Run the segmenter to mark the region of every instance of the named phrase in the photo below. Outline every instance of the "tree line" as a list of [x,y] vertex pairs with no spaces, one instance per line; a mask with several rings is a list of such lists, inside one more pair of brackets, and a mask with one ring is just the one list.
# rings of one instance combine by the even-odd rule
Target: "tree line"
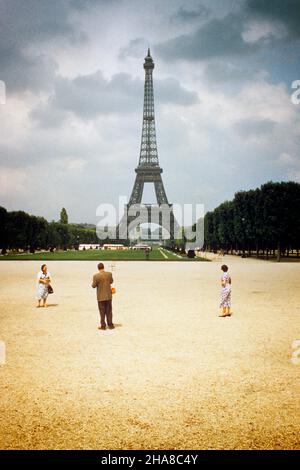
[[[236,192],[233,200],[224,202],[212,211],[206,213],[204,220],[205,240],[204,249],[216,252],[221,250],[227,253],[237,253],[246,256],[253,255],[266,257],[288,255],[292,251],[296,251],[298,257],[300,252],[300,184],[295,182],[283,182],[277,183],[269,182],[254,190]],[[95,227],[87,224],[69,224],[66,209],[62,209],[59,222],[48,222],[45,218],[27,214],[23,211],[15,211],[9,212],[4,208],[0,206],[0,248],[4,254],[7,250],[20,249],[27,251],[78,248],[78,244],[100,244]],[[184,250],[184,238],[174,241],[171,247]],[[106,240],[107,244],[118,240]]]
[[5,208],[0,206],[0,247],[3,255],[8,250],[20,249],[26,251],[34,252],[38,249],[52,250],[57,249],[78,248],[79,243],[94,244],[99,244],[95,228],[82,224],[69,224],[66,209],[62,209],[59,222],[48,222],[45,218],[31,215],[23,211],[16,211],[8,212]]
[[289,256],[290,251],[296,251],[299,257],[300,243],[300,184],[293,182],[269,182],[254,190],[236,192],[234,200],[224,202],[212,211],[206,213],[204,222],[205,232],[205,249],[212,251],[236,252],[240,254],[251,256],[252,255],[268,257],[272,255],[279,259],[283,255]]

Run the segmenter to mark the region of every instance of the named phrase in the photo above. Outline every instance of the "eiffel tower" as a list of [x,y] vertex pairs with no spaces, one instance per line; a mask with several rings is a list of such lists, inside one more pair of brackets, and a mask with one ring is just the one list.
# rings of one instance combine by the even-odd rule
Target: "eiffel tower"
[[[119,224],[117,231],[119,238],[129,238],[129,232],[128,227],[135,228],[141,225],[141,223],[157,223],[160,227],[160,238],[162,233],[162,227],[166,229],[170,236],[170,240],[174,240],[179,228],[178,224],[174,215],[172,204],[169,204],[164,187],[161,175],[163,171],[159,164],[156,138],[154,104],[153,81],[153,75],[154,63],[148,47],[148,52],[143,65],[145,72],[143,122],[139,162],[138,166],[135,170],[136,176],[129,202],[125,208],[125,213]],[[158,205],[150,204],[142,204],[142,198],[145,183],[154,183],[156,199]],[[134,208],[134,213],[144,214],[139,218],[132,214],[132,208]]]

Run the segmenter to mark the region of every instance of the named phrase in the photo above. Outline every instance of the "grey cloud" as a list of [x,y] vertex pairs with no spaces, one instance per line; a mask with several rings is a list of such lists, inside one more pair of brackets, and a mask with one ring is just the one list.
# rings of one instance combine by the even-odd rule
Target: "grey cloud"
[[260,17],[264,19],[268,19],[272,20],[279,21],[285,24],[291,36],[300,36],[300,4],[299,0],[272,0],[272,2],[269,0],[247,0],[246,5],[246,9],[248,13],[255,16]]
[[15,149],[16,148],[11,148],[11,146],[7,144],[2,144],[4,143],[0,142],[0,159],[1,165],[10,166],[8,167],[14,168],[19,166],[23,161],[22,156],[20,156],[20,151]]
[[253,79],[253,71],[252,68],[246,69],[239,64],[235,64],[231,62],[219,60],[215,61],[208,62],[204,69],[204,77],[208,83],[218,83],[242,81],[251,80]]
[[45,55],[43,51],[43,44],[55,40],[64,40],[71,44],[79,44],[84,43],[88,40],[88,36],[71,18],[72,8],[68,0],[57,0],[53,2],[46,0],[3,0],[0,4],[0,16],[1,20],[0,37],[0,61],[1,79],[6,81],[8,93],[21,90],[31,90],[38,91],[49,88],[53,80],[57,66],[55,59]]
[[122,73],[114,75],[110,80],[106,80],[100,71],[95,72],[97,73],[83,76],[79,76],[72,80],[65,78],[57,78],[55,85],[55,94],[52,100],[52,107],[66,111],[70,111],[83,119],[95,118],[98,114],[104,114],[128,112],[136,110],[139,102],[139,98],[142,92],[142,82],[138,79],[132,79],[128,74]]
[[[30,117],[44,127],[50,127],[61,124],[68,116],[71,113],[84,120],[88,120],[93,119],[100,115],[106,114],[138,112],[142,110],[143,88],[143,81],[138,78],[133,78],[126,73],[114,74],[110,80],[105,79],[100,70],[95,73],[83,76],[79,76],[72,80],[67,78],[57,77],[55,84],[55,93],[45,102],[40,104],[32,110]],[[178,80],[171,78],[160,80],[156,80],[155,83],[156,104],[164,104],[171,103],[186,106],[193,105],[199,101],[197,93],[188,90],[183,87]]]
[[204,60],[216,57],[243,55],[251,53],[257,50],[257,45],[246,43],[242,37],[243,25],[240,17],[234,14],[229,14],[221,19],[214,18],[207,22],[195,32],[189,34],[185,34],[157,45],[156,48],[157,53],[166,61],[181,60],[188,60],[193,61],[200,60]]
[[196,9],[190,10],[189,10],[182,6],[170,17],[170,21],[176,23],[187,23],[191,22],[195,20],[203,20],[208,18],[210,14],[210,10],[204,5],[200,4]]
[[37,123],[43,127],[47,128],[58,127],[62,125],[69,115],[67,111],[62,110],[56,108],[53,97],[51,97],[45,102],[41,102],[39,105],[32,109],[29,115],[32,120]]
[[262,64],[257,65],[257,62],[249,60],[235,59],[229,60],[227,57],[222,59],[217,59],[209,61],[204,66],[202,78],[206,85],[210,87],[220,86],[224,90],[225,86],[228,93],[231,89],[233,93],[237,93],[237,87],[241,87],[250,82],[268,77],[268,75],[266,71],[262,69]]
[[42,54],[34,53],[23,51],[13,46],[9,48],[6,48],[0,45],[0,60],[1,80],[5,80],[7,92],[8,93],[24,90],[33,90],[37,91],[49,89],[52,85],[57,68],[57,64],[53,59]]
[[120,1],[118,0],[70,0],[70,6],[78,10],[84,10],[91,7],[95,7],[101,5],[108,5],[114,2]]
[[241,137],[246,138],[255,136],[270,135],[273,131],[276,124],[274,121],[267,119],[259,120],[246,119],[238,121],[234,124],[234,128]]
[[119,59],[124,59],[127,57],[143,57],[144,54],[145,56],[145,51],[147,50],[148,44],[145,38],[141,37],[139,37],[130,41],[128,45],[126,46],[121,48],[119,54]]
[[155,93],[158,102],[172,104],[176,104],[185,106],[189,106],[195,104],[199,102],[199,98],[197,93],[193,91],[186,90],[180,83],[177,79],[173,78],[168,78],[161,80],[157,80],[155,86]]
[[80,28],[72,21],[71,16],[73,9],[68,0],[55,0],[55,2],[51,2],[47,0],[4,0],[1,4],[1,15],[2,19],[1,38],[3,41],[7,35],[7,40],[19,45],[31,43],[37,40],[47,40],[56,37],[66,37],[71,41],[82,38]]

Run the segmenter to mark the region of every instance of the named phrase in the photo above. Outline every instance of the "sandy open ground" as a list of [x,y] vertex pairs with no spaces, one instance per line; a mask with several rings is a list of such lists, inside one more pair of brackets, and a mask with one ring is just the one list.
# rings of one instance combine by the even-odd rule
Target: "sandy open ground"
[[112,331],[97,331],[98,315],[94,292],[90,287],[91,277],[95,270],[95,262],[48,262],[55,292],[49,299],[49,309],[35,309],[35,280],[40,262],[0,262],[0,339],[6,343],[6,364],[0,366],[1,395],[0,400],[0,447],[4,449],[82,449],[199,449],[206,448],[231,449],[235,448],[300,449],[300,366],[291,362],[293,340],[300,339],[300,263],[275,263],[226,257],[233,280],[233,318],[218,318],[220,262],[118,262],[114,274],[117,290],[114,300],[114,318],[117,328]]

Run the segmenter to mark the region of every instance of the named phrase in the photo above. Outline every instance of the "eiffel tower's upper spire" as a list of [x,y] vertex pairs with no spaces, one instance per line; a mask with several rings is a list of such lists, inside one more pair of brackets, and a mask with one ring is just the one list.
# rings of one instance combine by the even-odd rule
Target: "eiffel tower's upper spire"
[[144,68],[145,70],[148,69],[154,69],[154,64],[150,51],[150,47],[148,47],[148,50],[146,58],[145,56]]

